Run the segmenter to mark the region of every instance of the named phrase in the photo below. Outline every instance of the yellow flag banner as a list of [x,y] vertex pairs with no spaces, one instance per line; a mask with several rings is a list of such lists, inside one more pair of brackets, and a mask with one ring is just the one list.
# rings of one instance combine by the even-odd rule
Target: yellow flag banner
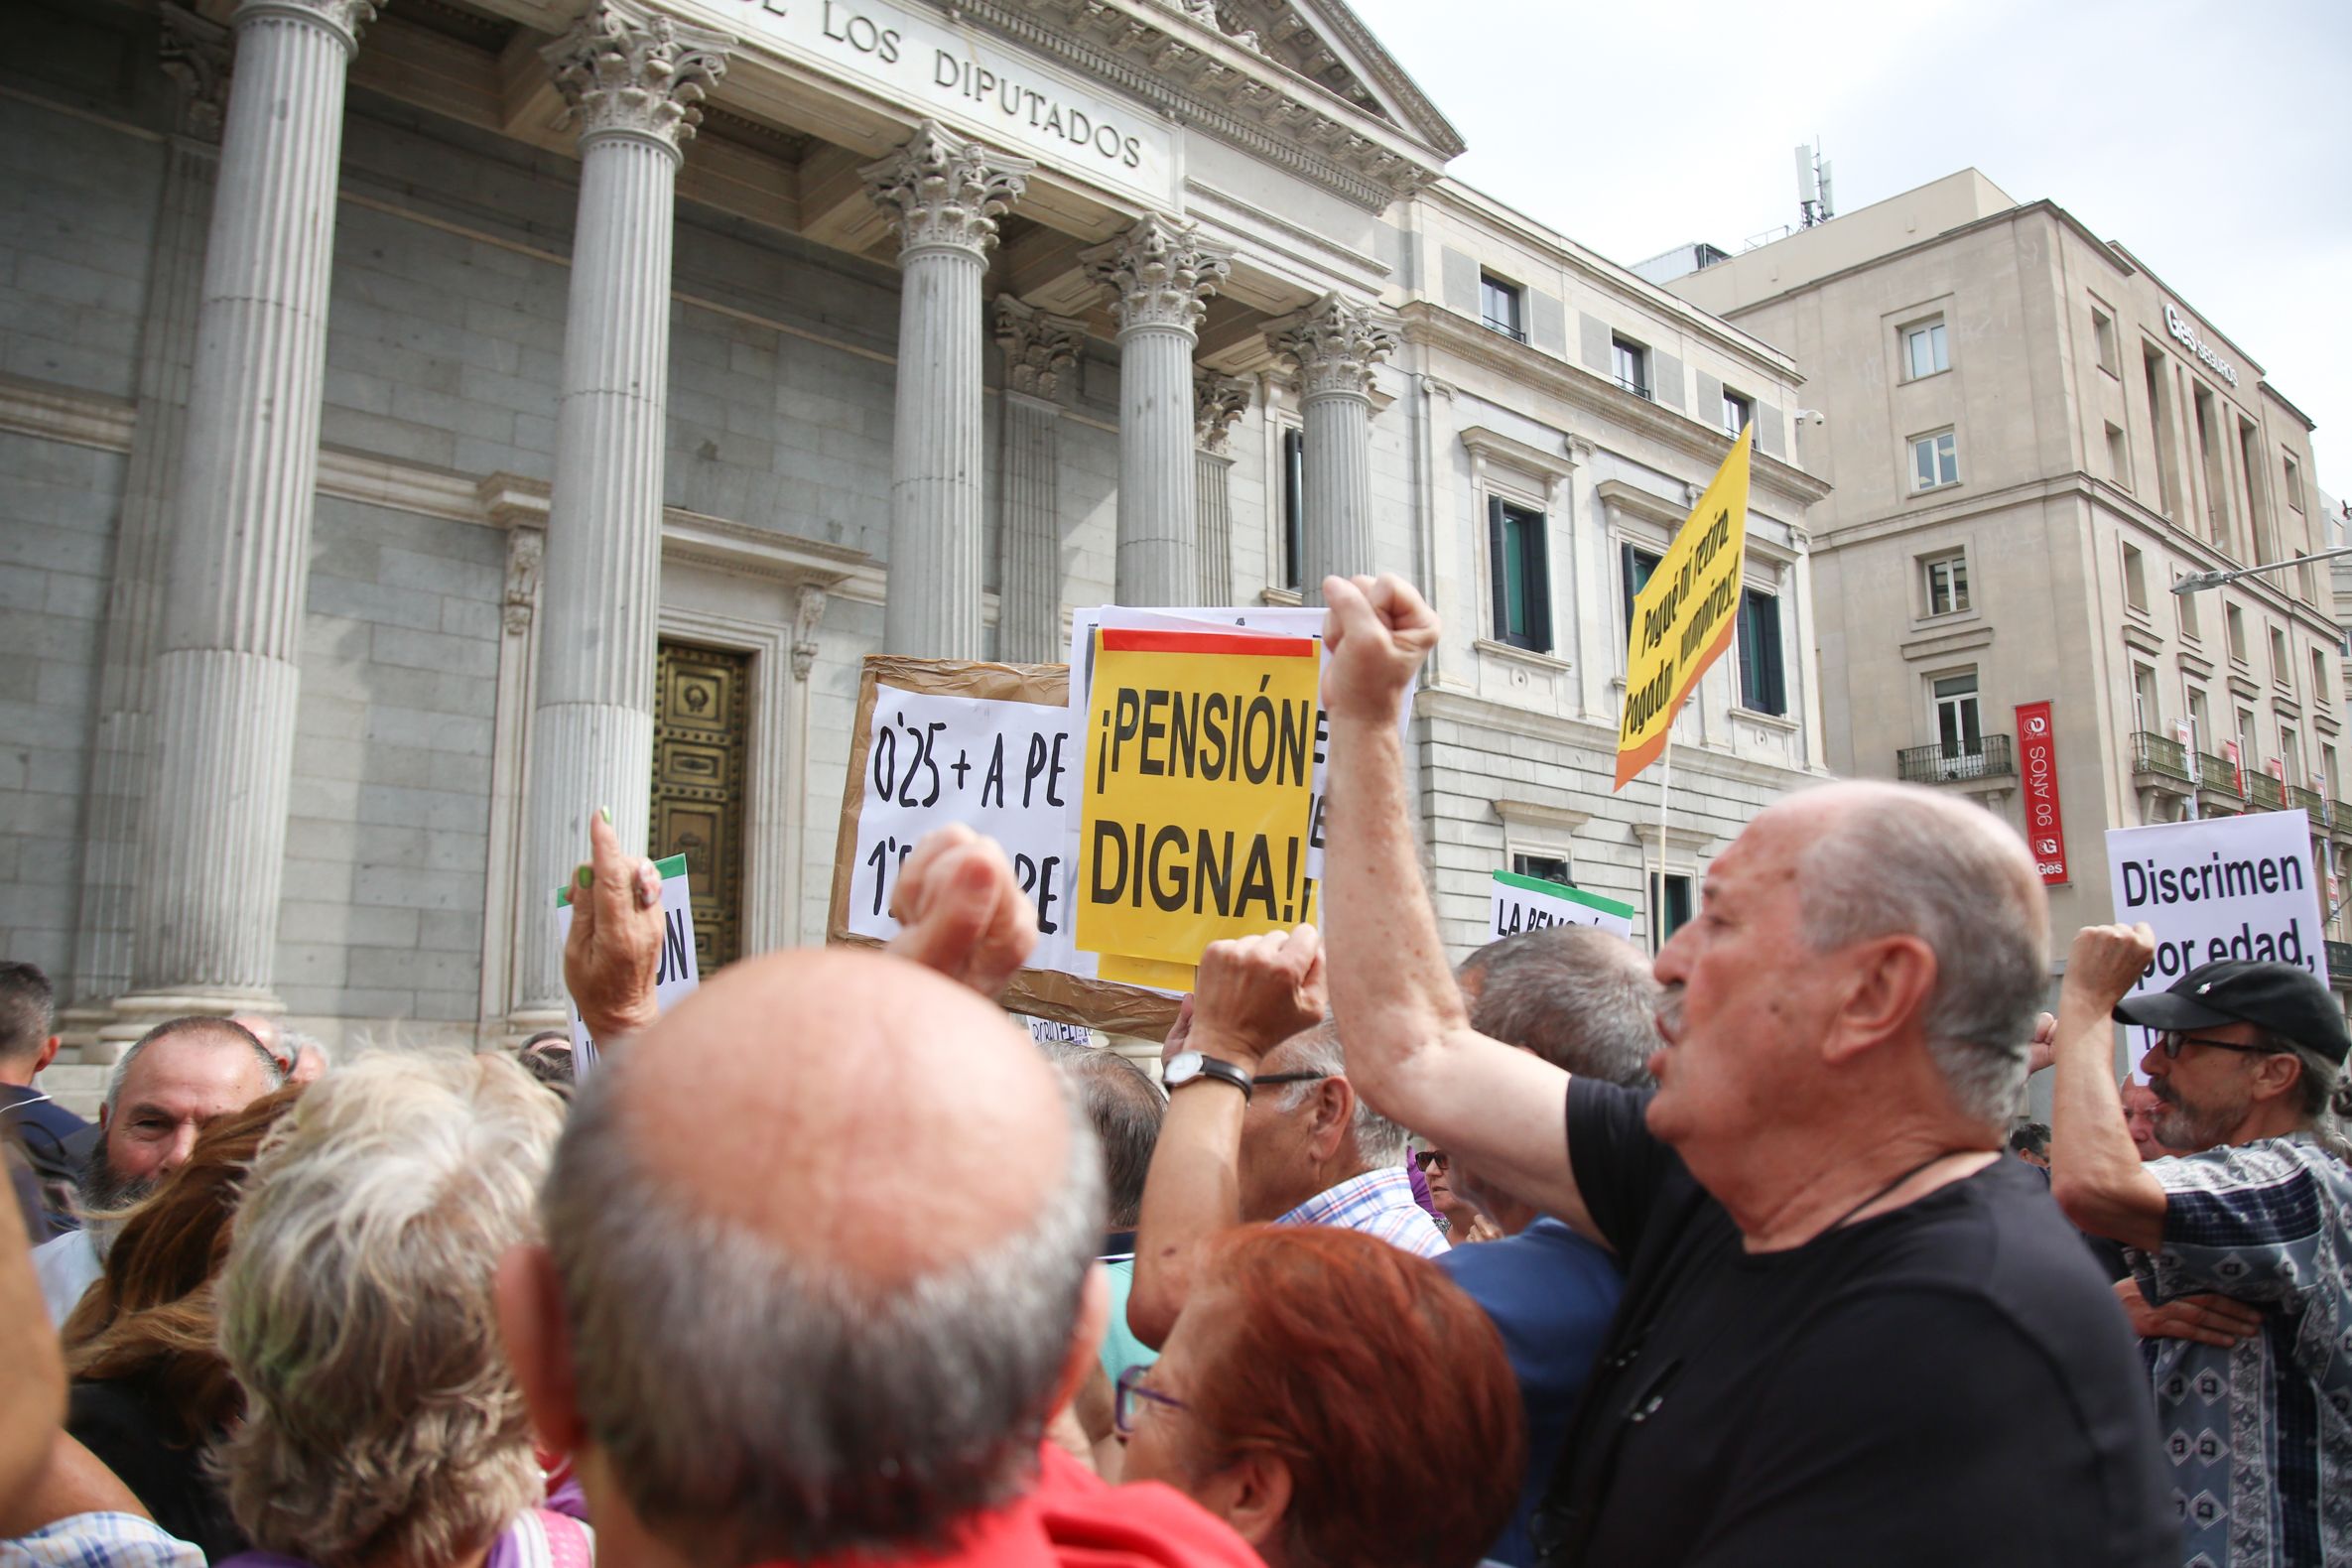
[[1673,719],[1691,688],[1730,644],[1737,626],[1754,426],[1742,434],[1634,601],[1627,665],[1627,696],[1621,723],[1615,789],[1620,789],[1653,760],[1664,747]]
[[1209,942],[1262,932],[1308,919],[1315,886],[1307,868],[1321,645],[1316,639],[1251,634],[1097,629],[1087,727],[1074,934],[1077,948],[1106,956],[1102,971],[1148,983],[1194,965]]

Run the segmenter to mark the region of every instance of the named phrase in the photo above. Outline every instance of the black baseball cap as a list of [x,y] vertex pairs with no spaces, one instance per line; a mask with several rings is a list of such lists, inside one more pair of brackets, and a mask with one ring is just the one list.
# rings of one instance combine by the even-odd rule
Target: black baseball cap
[[2352,1052],[2352,1034],[2348,1034],[2343,1009],[2332,994],[2309,971],[2288,963],[2222,960],[2189,971],[2165,990],[2126,998],[2113,1009],[2116,1020],[2156,1030],[2181,1032],[2245,1022],[2271,1032],[2339,1067]]

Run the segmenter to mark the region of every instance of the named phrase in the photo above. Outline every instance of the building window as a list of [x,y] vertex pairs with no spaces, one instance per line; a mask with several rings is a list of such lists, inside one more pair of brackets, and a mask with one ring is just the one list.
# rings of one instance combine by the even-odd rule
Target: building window
[[1642,346],[1621,337],[1612,336],[1612,364],[1616,382],[1624,389],[1643,398],[1651,397],[1648,373],[1648,351]]
[[1725,388],[1722,395],[1721,421],[1726,434],[1736,438],[1748,428],[1754,417],[1754,403],[1752,399]]
[[2321,793],[2330,801],[2336,800],[2339,775],[2336,748],[2332,745],[2322,744],[2321,749],[2321,777],[2316,781]]
[[1650,927],[1653,951],[1659,949],[1683,926],[1689,922],[1692,912],[1692,879],[1688,874],[1651,872],[1650,877]]
[[2254,714],[2251,710],[2241,709],[2237,711],[2238,739],[2241,766],[2250,772],[2257,770],[2259,751],[2255,737],[2256,729]]
[[2299,466],[2293,457],[2287,455],[2284,459],[2284,487],[2287,504],[2291,509],[2299,512],[2305,509]]
[[2091,312],[2099,366],[2110,374],[2120,377],[2120,360],[2116,327],[2112,316],[2094,305]]
[[2135,730],[2160,734],[2161,726],[2156,671],[2149,665],[2134,663],[2134,689]]
[[1926,616],[1933,617],[1967,610],[1971,603],[1965,553],[1955,553],[1923,559]]
[[1938,319],[1904,328],[1903,335],[1907,379],[1917,379],[1949,369],[1945,323]]
[[1549,652],[1551,640],[1545,514],[1490,496],[1490,563],[1493,575],[1495,641],[1537,652]]
[[1623,640],[1630,643],[1634,619],[1633,605],[1636,597],[1661,560],[1659,555],[1627,543],[1621,549],[1621,558],[1625,619]]
[[1949,429],[1913,439],[1911,443],[1913,485],[1915,491],[1923,491],[1958,482],[1955,433]]
[[1780,625],[1776,594],[1747,588],[1741,595],[1738,629],[1741,706],[1751,712],[1775,716],[1787,713]]
[[1482,274],[1481,283],[1482,321],[1485,326],[1517,341],[1525,342],[1522,310],[1523,293],[1518,286],[1504,282],[1491,275]]
[[2274,626],[2269,631],[2271,650],[2271,674],[2275,685],[2291,691],[2292,687],[2288,640],[2284,630]]
[[2209,744],[2210,727],[2207,698],[2203,691],[2190,687],[2187,693],[2188,721],[2191,728],[2191,745],[2201,751]]
[[2234,665],[2245,666],[2248,662],[2248,656],[2244,616],[2241,608],[2234,604],[2226,607],[2227,648],[2230,660]]
[[1543,852],[1514,852],[1511,857],[1511,868],[1514,873],[1569,886],[1575,885],[1571,873],[1571,864],[1568,858]]
[[2311,679],[2309,697],[2315,707],[2326,707],[2330,701],[2329,687],[2326,674],[2327,660],[2324,650],[2314,647],[2310,653]]
[[1303,590],[1305,457],[1303,430],[1285,427],[1282,437],[1283,462],[1282,500],[1283,510],[1283,538],[1282,585],[1293,590]]
[[1931,709],[1942,756],[1947,765],[1983,755],[1983,741],[1977,673],[1973,671],[1934,680],[1931,687]]
[[2298,732],[2291,726],[2284,724],[2280,726],[2280,755],[2283,771],[2283,783],[2299,788],[2302,782],[2300,749]]
[[2122,427],[2109,422],[2104,425],[2108,475],[2113,482],[2126,489],[2132,488],[2128,440]]
[[2144,558],[2141,550],[2125,543],[2122,547],[2123,581],[2127,606],[2146,614],[2148,603]]
[[2174,593],[2169,595],[2174,601],[2177,615],[2179,632],[2183,639],[2193,642],[2201,641],[2196,593]]

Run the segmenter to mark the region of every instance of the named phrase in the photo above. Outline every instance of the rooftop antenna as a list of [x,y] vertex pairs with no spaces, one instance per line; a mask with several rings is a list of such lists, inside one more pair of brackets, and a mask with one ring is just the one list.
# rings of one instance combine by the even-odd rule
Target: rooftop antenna
[[1795,150],[1801,227],[1810,228],[1835,216],[1832,202],[1831,164],[1816,156],[1816,144],[1798,144]]

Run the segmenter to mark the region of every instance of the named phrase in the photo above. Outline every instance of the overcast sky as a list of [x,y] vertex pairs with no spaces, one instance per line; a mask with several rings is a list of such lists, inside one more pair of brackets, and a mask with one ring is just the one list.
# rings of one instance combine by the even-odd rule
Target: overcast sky
[[2262,365],[2273,386],[2315,421],[2319,482],[2339,498],[2352,493],[2352,0],[1812,0],[1802,5],[1717,0],[1570,5],[1564,0],[1350,0],[1356,10],[1470,144],[1450,172],[1610,258],[1630,264],[1695,238],[1731,248],[1796,218],[1793,146],[1819,138],[1834,166],[1836,208],[1847,212],[1973,164],[2019,201],[2053,198],[2104,239],[2119,240]]

